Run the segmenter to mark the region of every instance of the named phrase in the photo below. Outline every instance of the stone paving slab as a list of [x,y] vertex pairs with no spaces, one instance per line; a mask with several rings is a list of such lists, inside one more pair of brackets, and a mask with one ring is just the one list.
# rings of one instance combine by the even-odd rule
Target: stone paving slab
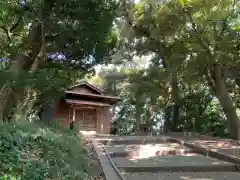
[[160,149],[158,148],[169,149],[181,148],[190,149],[188,148],[183,146],[177,143],[157,143],[155,144],[130,144],[132,145],[123,144],[110,146],[106,146],[104,147],[108,147],[109,151],[117,152],[120,151],[129,151],[143,149]]
[[[186,134],[182,136],[178,133],[170,136],[158,136],[138,137],[134,136],[126,137],[105,137],[100,139],[107,142],[108,151],[113,152],[115,151],[119,153],[126,152],[138,151],[142,149],[144,153],[137,154],[137,157],[131,159],[125,158],[111,158],[122,172],[132,172],[125,176],[130,180],[134,180],[136,179],[141,180],[145,179],[150,180],[199,180],[240,180],[240,174],[232,171],[234,171],[239,168],[237,165],[228,162],[223,158],[218,158],[225,161],[223,161],[197,154],[191,154],[172,156],[155,156],[154,158],[152,152],[156,152],[157,148],[164,150],[173,148],[171,147],[164,147],[164,144],[170,144],[181,149],[189,149],[194,148],[197,146],[202,148],[201,151],[205,149],[204,153],[201,154],[217,158],[219,157],[205,152],[221,152],[235,157],[238,155],[230,155],[234,151],[231,149],[240,149],[238,142],[228,140],[224,141],[219,139],[206,136],[192,135]],[[103,162],[101,166],[108,166],[104,168],[104,172],[110,171],[110,175],[115,176],[115,177],[107,176],[107,179],[114,180],[118,178],[111,168],[109,163],[104,157],[105,155],[99,151],[98,155],[103,157],[98,158]],[[183,147],[182,144],[190,144],[189,148]],[[157,144],[158,148],[154,147],[153,143]],[[152,151],[146,155],[147,151]],[[208,173],[213,170],[215,172]],[[162,172],[160,173],[153,173],[155,172]],[[143,172],[141,173],[135,173],[137,172]],[[132,144],[137,144],[133,146]],[[108,146],[113,145],[115,146]]]
[[127,179],[125,180],[240,180],[240,173],[234,172],[203,172],[205,173],[197,172],[183,172],[185,173],[177,172],[174,172],[170,173],[127,173],[122,175]]
[[196,145],[207,149],[213,151],[229,155],[238,157],[239,159],[240,157],[240,145],[236,145],[225,141],[220,142],[218,141],[203,141],[197,140],[195,141],[189,141],[190,143],[194,143]]
[[199,155],[194,155],[192,156],[176,156],[152,157],[140,159],[115,158],[113,158],[113,160],[118,168],[122,169],[122,171],[131,172],[144,172],[165,171],[170,171],[174,172],[185,171],[191,171],[189,172],[196,171],[208,172],[211,171],[235,171],[236,169],[236,165],[231,163],[222,161],[208,157],[203,156]]
[[136,157],[143,157],[162,156],[181,155],[186,154],[193,153],[197,152],[194,149],[188,148],[176,143],[163,143],[159,144],[155,144],[137,145],[120,145],[106,146],[108,151],[112,156],[113,157],[127,157],[131,158]]
[[165,143],[169,141],[169,139],[164,137],[159,137],[157,138],[144,138],[128,139],[116,139],[109,141],[106,143],[105,144],[113,145],[126,144],[130,145],[133,144],[146,144],[161,143]]
[[183,144],[183,142],[186,146],[199,150],[204,154],[208,154],[211,156],[227,161],[229,161],[240,164],[240,145],[239,141],[237,141],[229,139],[221,139],[209,136],[201,135],[177,133],[171,133],[171,136],[168,136],[174,138],[174,141]]
[[176,165],[180,166],[187,165],[195,166],[204,165],[222,165],[227,164],[229,165],[233,163],[231,163],[208,157],[207,157],[200,155],[195,155],[191,156],[174,156],[160,157],[156,157],[158,156],[147,158],[137,159],[133,159],[119,158],[115,158],[113,159],[116,164],[116,165],[123,166],[129,166],[127,165],[133,166],[131,165],[140,166],[150,166],[148,165],[157,166],[169,166]]
[[109,152],[122,152],[127,151],[144,150],[148,150],[152,149],[156,150],[163,149],[169,150],[178,149],[191,149],[176,143],[162,143],[160,144],[145,144],[141,145],[135,144],[129,145],[125,144],[109,146],[104,146],[107,147]]
[[124,144],[143,144],[156,143],[160,143],[167,142],[172,138],[170,138],[166,136],[108,136],[104,137],[95,137],[93,138],[94,140],[102,143],[106,145],[107,144],[111,145]]

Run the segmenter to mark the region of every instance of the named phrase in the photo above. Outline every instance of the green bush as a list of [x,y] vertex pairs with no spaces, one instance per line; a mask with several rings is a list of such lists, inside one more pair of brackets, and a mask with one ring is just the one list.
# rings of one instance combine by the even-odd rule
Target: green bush
[[32,122],[33,123],[21,121],[17,122],[14,122],[10,124],[0,124],[0,180],[46,180],[50,179],[73,180],[86,180],[90,179],[87,155],[83,147],[81,138],[77,136],[67,128],[63,127],[55,122],[50,122],[47,124]]

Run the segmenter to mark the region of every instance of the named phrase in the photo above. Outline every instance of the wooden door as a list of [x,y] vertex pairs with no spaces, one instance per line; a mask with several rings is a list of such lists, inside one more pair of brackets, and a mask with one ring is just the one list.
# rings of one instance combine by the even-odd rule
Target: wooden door
[[79,121],[80,129],[80,131],[96,131],[96,110],[94,109],[76,109],[76,114],[75,112],[76,117],[76,121]]

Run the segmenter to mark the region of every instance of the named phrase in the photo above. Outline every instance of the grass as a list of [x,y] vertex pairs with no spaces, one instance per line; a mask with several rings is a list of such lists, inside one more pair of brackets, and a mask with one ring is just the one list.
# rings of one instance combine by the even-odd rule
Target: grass
[[88,164],[87,153],[83,147],[82,139],[67,128],[60,125],[53,121],[48,123],[19,121],[17,122],[13,122],[9,124],[0,123],[0,180],[73,180],[87,180],[91,179],[91,172]]

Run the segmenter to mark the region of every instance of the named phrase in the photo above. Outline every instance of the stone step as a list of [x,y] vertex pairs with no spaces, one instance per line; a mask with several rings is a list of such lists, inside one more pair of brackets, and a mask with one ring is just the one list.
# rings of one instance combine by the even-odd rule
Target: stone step
[[148,152],[150,151],[138,151],[120,152],[109,152],[110,156],[114,158],[121,157],[130,158],[134,158],[148,156],[146,157],[159,156],[168,156],[185,155],[189,155],[196,154],[196,151],[192,149],[178,149],[176,150],[159,150]]
[[160,167],[156,166],[143,166],[145,167],[137,166],[139,167],[133,166],[118,166],[121,172],[160,172],[235,172],[238,168],[237,169],[236,165],[220,165],[194,166],[189,165],[179,166],[175,165],[177,166],[163,167],[165,166]]
[[109,140],[106,140],[102,142],[104,144],[113,145],[128,144],[126,145],[137,144],[147,144],[162,143],[171,142],[171,138],[165,137],[160,137],[162,136],[155,138],[141,138],[137,137],[139,138],[125,139],[114,139],[107,141]]
[[198,172],[179,172],[165,173],[162,172],[158,173],[123,173],[122,175],[128,180],[239,180],[240,178],[240,173],[236,172],[217,172],[219,173],[213,172],[204,172],[206,173]]
[[165,143],[163,144],[159,144],[139,145],[120,145],[108,146],[107,150],[112,157],[126,157],[130,158],[135,157],[142,157],[161,156],[165,156],[182,155],[186,155],[190,153],[195,153],[197,152],[193,149],[185,147],[175,143]]
[[167,143],[161,143],[145,144],[126,144],[112,145],[108,145],[104,146],[108,149],[109,152],[122,152],[126,151],[141,150],[159,149],[177,149],[186,148],[186,149],[188,148],[177,143],[169,143],[165,142]]
[[215,171],[219,172],[224,171],[236,171],[238,167],[237,165],[227,162],[217,160],[209,157],[205,157],[200,155],[196,155],[192,156],[175,156],[159,157],[155,157],[139,159],[116,158],[112,158],[118,168],[122,171],[127,172],[159,172],[157,171],[166,172],[206,172]]

